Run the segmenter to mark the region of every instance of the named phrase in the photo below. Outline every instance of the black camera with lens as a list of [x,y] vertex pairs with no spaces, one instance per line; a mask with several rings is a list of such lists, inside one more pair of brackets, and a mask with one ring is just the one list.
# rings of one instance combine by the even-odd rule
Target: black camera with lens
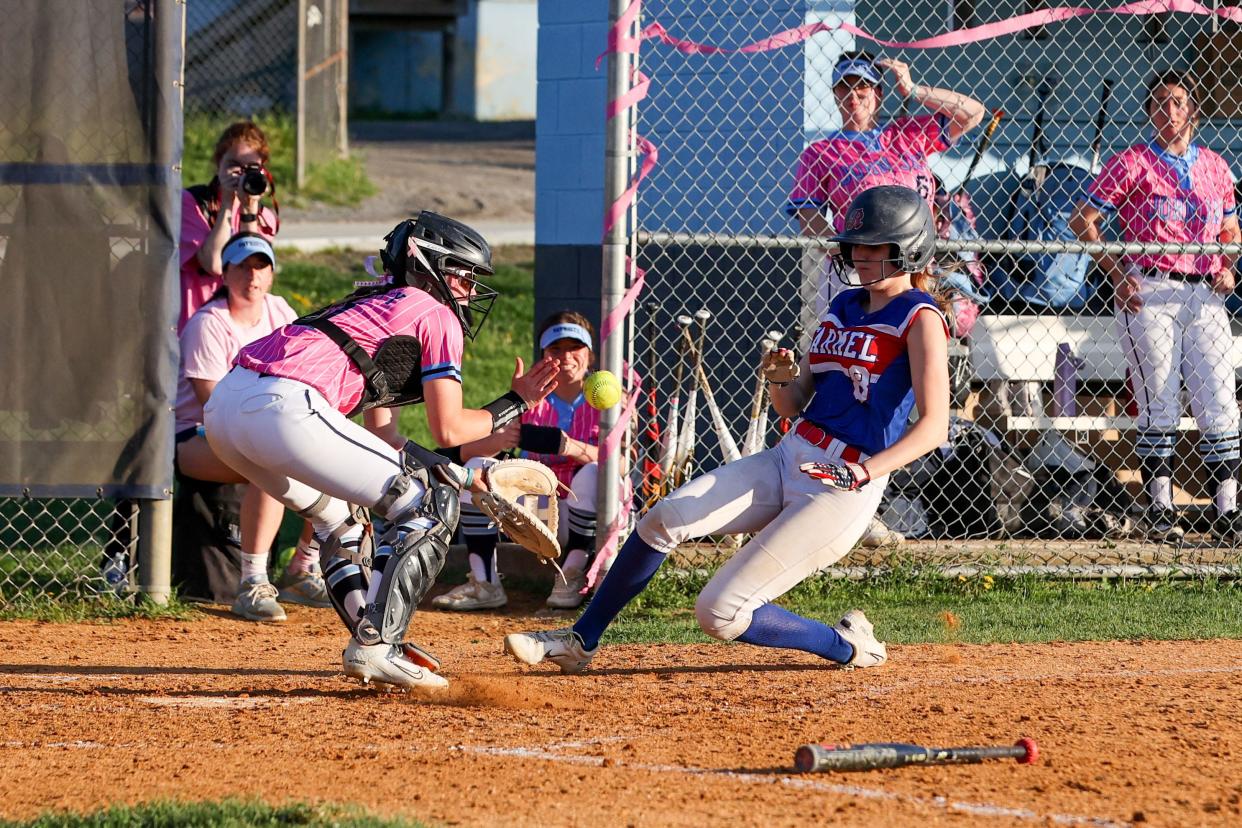
[[251,196],[262,196],[268,191],[268,174],[260,164],[249,164],[244,167],[241,174],[241,188],[243,192]]

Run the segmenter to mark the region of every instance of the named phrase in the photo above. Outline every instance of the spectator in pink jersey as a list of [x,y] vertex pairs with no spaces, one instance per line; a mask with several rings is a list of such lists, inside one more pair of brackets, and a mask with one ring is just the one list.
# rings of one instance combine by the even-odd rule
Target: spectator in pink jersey
[[[861,192],[880,185],[899,185],[919,191],[931,208],[935,208],[935,183],[927,158],[954,145],[961,136],[979,124],[985,113],[982,103],[958,92],[914,83],[908,64],[896,59],[878,59],[863,51],[847,51],[840,57],[832,72],[833,93],[843,126],[805,148],[801,154],[785,211],[796,218],[803,236],[826,237],[843,231],[842,220],[849,203]],[[827,250],[808,248],[803,260],[803,328],[809,332],[815,330],[833,295],[839,291],[827,269]],[[891,72],[897,93],[930,110],[930,114],[900,117],[881,127],[879,117],[884,92],[881,74]]]
[[[459,491],[483,486],[472,473],[411,442],[399,450],[350,418],[379,408],[424,403],[431,434],[440,445],[463,445],[499,431],[555,391],[559,362],[544,357],[527,372],[517,358],[510,391],[479,410],[463,407],[461,377],[464,337],[475,338],[498,295],[481,280],[493,273],[490,247],[476,231],[451,219],[425,211],[390,231],[381,254],[386,276],[380,285],[362,289],[243,348],[232,371],[217,386],[205,408],[206,437],[219,459],[311,522],[320,547],[329,598],[351,634],[342,658],[346,676],[412,690],[446,687],[436,660],[403,639],[411,616],[442,568],[457,521]],[[373,554],[362,548],[365,527],[349,504],[367,507],[381,522]]]
[[[550,315],[539,327],[537,341],[544,357],[560,362],[556,391],[538,405],[522,415],[521,420],[484,439],[461,447],[461,455],[470,467],[483,468],[494,455],[519,448],[523,456],[542,461],[554,470],[572,494],[560,501],[559,527],[562,547],[567,550],[562,565],[563,578],[558,576],[546,604],[553,609],[574,609],[583,603],[587,571],[595,549],[599,411],[586,404],[582,388],[593,361],[593,328],[584,315],[568,310]],[[432,600],[435,607],[459,611],[496,608],[508,603],[496,564],[495,552],[499,537],[495,523],[463,497],[461,527],[469,553],[470,570],[467,582]]]
[[178,332],[182,331],[190,317],[209,299],[221,285],[222,262],[221,255],[226,242],[237,232],[261,233],[270,239],[276,235],[276,216],[270,209],[260,206],[261,197],[247,194],[241,188],[243,171],[251,164],[266,168],[270,151],[266,136],[256,124],[247,121],[232,124],[220,136],[212,157],[217,171],[210,183],[188,187],[183,191],[180,245],[180,278],[181,310],[178,319]]
[[[1198,448],[1211,478],[1216,517],[1213,531],[1222,544],[1235,545],[1242,536],[1242,518],[1236,504],[1241,451],[1235,369],[1231,356],[1233,337],[1224,299],[1235,289],[1234,256],[1183,253],[1116,256],[1101,253],[1094,257],[1114,286],[1117,330],[1127,357],[1130,379],[1138,409],[1136,447],[1149,497],[1148,534],[1153,541],[1180,542],[1185,534],[1172,500],[1173,455],[1182,411],[1181,392],[1184,386],[1201,434]],[[1115,214],[1125,241],[1184,242],[1238,242],[1241,238],[1231,174],[1223,157],[1192,141],[1200,113],[1196,85],[1187,73],[1170,70],[1156,73],[1148,83],[1144,109],[1154,129],[1153,139],[1133,146],[1109,158],[1070,218],[1070,226],[1083,241],[1099,241],[1103,219]]]
[[[203,407],[220,379],[228,373],[242,347],[293,321],[297,315],[284,299],[271,294],[275,254],[269,242],[260,234],[240,233],[228,241],[221,255],[224,285],[191,318],[181,334],[181,363],[176,410],[176,462],[181,473],[191,478],[220,483],[247,483],[246,478],[221,461],[203,436]],[[287,618],[277,599],[277,590],[268,580],[268,556],[284,516],[284,506],[257,486],[249,486],[242,501],[240,516],[241,546],[241,583],[231,612],[250,621],[281,622]],[[325,607],[329,605],[317,558],[308,547],[300,547],[290,565],[288,583],[280,596],[289,602]]]

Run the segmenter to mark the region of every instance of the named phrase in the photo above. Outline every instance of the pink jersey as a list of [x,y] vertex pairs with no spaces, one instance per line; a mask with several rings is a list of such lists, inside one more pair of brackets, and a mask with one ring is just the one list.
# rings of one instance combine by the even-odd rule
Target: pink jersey
[[916,189],[934,209],[935,185],[927,160],[928,156],[949,148],[949,126],[945,116],[898,117],[886,127],[866,132],[836,131],[808,146],[801,154],[786,212],[791,215],[803,208],[830,208],[834,221],[834,229],[839,232],[849,203],[860,193],[875,186],[898,185]]
[[[369,356],[374,356],[383,341],[397,335],[417,337],[421,346],[421,378],[424,383],[437,379],[450,378],[460,382],[463,350],[463,334],[461,326],[451,310],[422,290],[406,286],[365,297],[355,305],[331,317],[331,321],[352,337]],[[343,414],[351,412],[362,399],[365,384],[361,373],[341,348],[319,330],[291,323],[241,350],[236,364],[263,374],[296,380],[314,388],[334,407]]]
[[[222,283],[220,275],[207,273],[197,260],[197,253],[211,231],[211,222],[189,190],[183,190],[181,230],[179,243],[180,253],[180,285],[181,309],[178,318],[178,334],[182,331],[190,317],[209,300]],[[275,227],[276,215],[266,207],[261,207],[260,228]],[[239,231],[241,226],[240,211],[235,211],[231,234]]]
[[203,422],[203,405],[198,400],[190,383],[191,379],[218,381],[227,374],[242,347],[293,321],[298,316],[283,298],[269,294],[264,297],[263,313],[257,324],[249,328],[240,326],[229,313],[227,299],[213,300],[204,305],[187,323],[181,335],[181,358],[175,414],[177,432],[194,427]]
[[[1223,219],[1236,215],[1234,187],[1228,166],[1222,157],[1208,149],[1192,144],[1184,156],[1173,156],[1153,142],[1128,148],[1110,158],[1088,189],[1088,201],[1103,212],[1118,214],[1123,239],[1127,241],[1180,242],[1218,242]],[[1126,260],[1139,267],[1193,274],[1207,275],[1224,267],[1224,257],[1217,255],[1186,254],[1126,256]]]
[[[581,393],[576,400],[571,403],[549,397],[521,416],[521,423],[562,428],[570,438],[596,446],[598,440],[600,412],[586,403]],[[575,473],[584,465],[561,455],[548,455],[523,452],[523,456],[542,462],[551,468],[563,484],[569,486]],[[569,427],[564,428],[568,413]]]

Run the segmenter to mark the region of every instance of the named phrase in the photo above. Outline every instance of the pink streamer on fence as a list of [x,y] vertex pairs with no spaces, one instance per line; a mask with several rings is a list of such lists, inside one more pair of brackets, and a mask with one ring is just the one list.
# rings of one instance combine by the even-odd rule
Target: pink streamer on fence
[[[846,23],[813,23],[786,30],[738,47],[723,47],[674,37],[659,23],[652,23],[642,30],[641,39],[655,39],[685,54],[761,53],[800,43],[819,33],[841,30],[891,48],[932,49],[964,45],[1009,35],[1041,26],[1080,17],[1108,14],[1141,16],[1173,12],[1207,16],[1213,15],[1236,22],[1242,22],[1242,8],[1212,9],[1191,0],[1142,0],[1107,9],[1094,9],[1083,7],[1065,7],[1044,9],[1009,18],[913,41],[891,41],[882,39],[852,24]],[[633,38],[609,42],[610,48],[637,52],[638,47],[632,43]]]

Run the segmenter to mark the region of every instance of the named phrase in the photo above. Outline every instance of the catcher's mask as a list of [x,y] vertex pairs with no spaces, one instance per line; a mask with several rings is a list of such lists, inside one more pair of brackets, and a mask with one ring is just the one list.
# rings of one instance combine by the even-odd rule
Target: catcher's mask
[[[915,273],[927,267],[932,262],[936,238],[934,218],[925,200],[914,190],[902,186],[885,185],[866,190],[854,199],[847,210],[843,230],[831,239],[838,244],[838,252],[832,255],[832,266],[839,279],[846,284],[854,287],[871,285],[903,273]],[[890,255],[881,262],[881,276],[864,283],[854,265],[852,248],[856,245],[888,246]]]
[[[385,237],[386,246],[380,253],[381,261],[393,284],[418,287],[426,290],[452,310],[462,327],[464,335],[471,341],[477,336],[499,294],[480,280],[494,274],[489,245],[477,231],[457,221],[429,211],[422,211],[416,218],[403,221]],[[455,295],[447,279],[450,275],[461,280],[471,289],[468,298]]]

